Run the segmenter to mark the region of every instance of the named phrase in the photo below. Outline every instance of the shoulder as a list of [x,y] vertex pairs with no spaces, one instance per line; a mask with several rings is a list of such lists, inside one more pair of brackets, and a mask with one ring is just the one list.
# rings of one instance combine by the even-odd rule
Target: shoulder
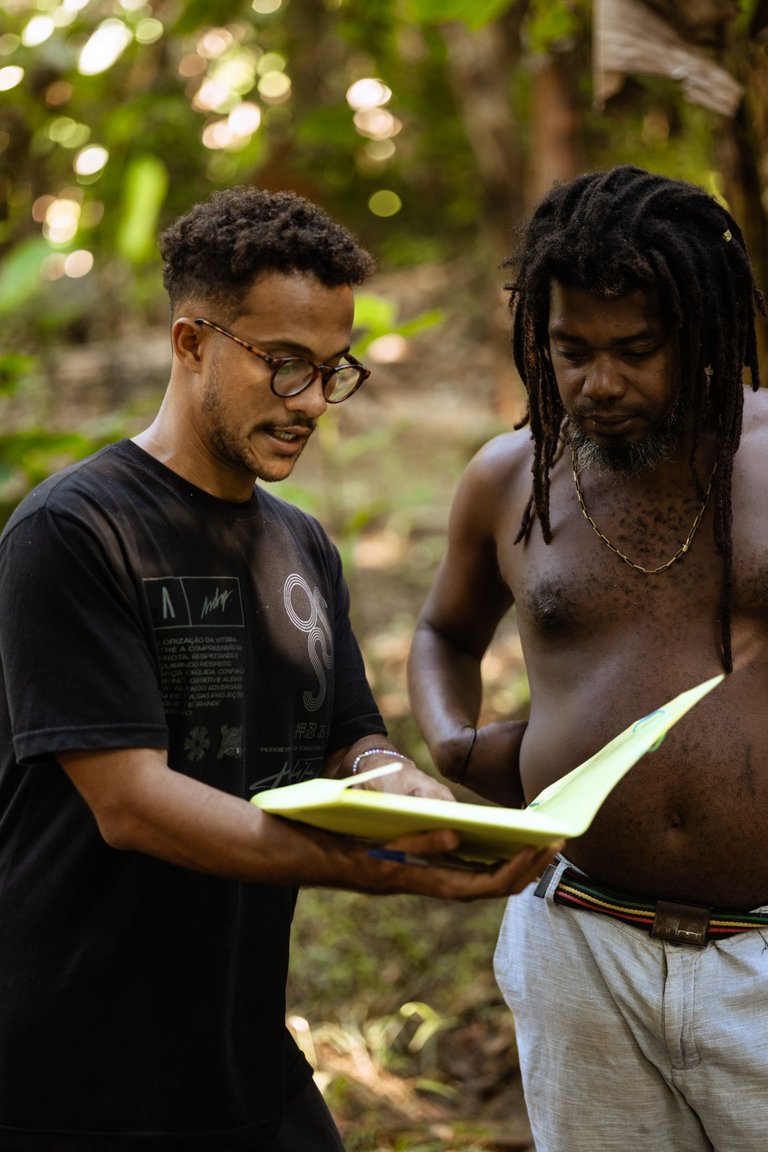
[[6,525],[3,536],[9,535],[16,527],[41,513],[64,514],[81,506],[84,499],[105,491],[103,478],[111,469],[111,457],[118,452],[119,445],[109,445],[93,455],[72,464],[51,475],[29,492],[15,508]]
[[533,442],[528,428],[514,432],[502,434],[492,439],[479,450],[469,463],[460,482],[457,494],[457,502],[468,501],[477,508],[482,507],[491,512],[501,506],[507,511],[511,505],[519,506],[521,511],[529,498],[531,483],[531,469],[533,461]]
[[469,462],[455,492],[449,519],[449,544],[454,554],[472,552],[486,564],[494,566],[499,541],[508,537],[516,537],[524,517],[532,489],[533,443],[528,428],[497,436],[484,445]]
[[524,466],[529,468],[533,457],[533,441],[531,432],[528,426],[515,431],[502,433],[489,440],[475,455],[474,460],[493,470],[508,470]]

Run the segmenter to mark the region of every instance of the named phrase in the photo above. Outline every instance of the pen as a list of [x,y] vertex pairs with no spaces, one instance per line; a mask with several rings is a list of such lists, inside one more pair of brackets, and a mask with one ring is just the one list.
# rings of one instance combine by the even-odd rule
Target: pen
[[400,851],[380,848],[370,849],[368,855],[374,858],[399,862],[426,867],[429,867],[429,862],[426,858]]
[[494,871],[501,861],[486,862],[467,860],[454,855],[437,854],[430,857],[425,857],[391,849],[375,848],[369,850],[369,857],[426,867],[441,867],[460,871],[479,872]]

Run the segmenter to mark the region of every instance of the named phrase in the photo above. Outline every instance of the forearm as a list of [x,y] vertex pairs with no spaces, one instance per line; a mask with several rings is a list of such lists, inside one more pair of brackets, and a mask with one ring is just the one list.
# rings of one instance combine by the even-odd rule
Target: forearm
[[506,807],[517,808],[524,806],[525,801],[520,776],[520,749],[527,726],[526,722],[494,722],[478,728],[470,753],[466,759],[463,777],[457,782],[487,799]]
[[142,853],[178,866],[231,879],[278,885],[319,885],[374,892],[402,890],[404,880],[419,881],[412,868],[397,887],[378,861],[370,857],[367,848],[352,838],[337,836],[267,814],[251,803],[167,768],[163,751],[122,750],[113,752],[65,754],[59,759],[93,812],[103,839],[115,849]]
[[430,627],[422,625],[416,630],[409,660],[408,674],[412,708],[436,766],[443,776],[505,806],[518,807],[524,803],[519,770],[519,756],[525,725],[511,722],[488,725],[476,730],[482,697],[481,657],[461,648]]
[[246,801],[168,768],[163,751],[125,749],[112,752],[63,754],[60,761],[92,811],[104,840],[117,850],[141,852],[176,865],[232,879],[271,883],[323,882],[328,869],[328,845],[322,843],[325,837],[305,834],[302,828],[270,816]]
[[[411,864],[379,860],[371,856],[367,845],[353,838],[333,835],[271,816],[250,803],[168,769],[162,751],[128,750],[95,753],[79,752],[59,755],[62,765],[92,811],[104,840],[118,850],[141,852],[176,865],[226,878],[266,884],[329,886],[374,894],[409,893],[464,900],[508,895],[519,890],[535,876],[551,856],[551,851],[522,853],[492,873],[469,874],[440,867],[415,867]],[[414,834],[396,844],[405,852],[442,854],[457,850],[458,836],[450,830]]]
[[430,627],[421,625],[415,631],[408,663],[408,682],[413,715],[424,737],[435,765],[446,779],[460,780],[479,712],[482,696],[480,659],[458,647]]

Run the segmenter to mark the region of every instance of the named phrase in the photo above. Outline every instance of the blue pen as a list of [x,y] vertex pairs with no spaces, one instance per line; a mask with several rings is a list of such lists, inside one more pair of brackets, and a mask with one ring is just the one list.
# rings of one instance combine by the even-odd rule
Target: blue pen
[[503,861],[486,862],[465,859],[455,855],[447,854],[436,854],[430,857],[424,857],[396,850],[380,848],[369,849],[369,857],[426,867],[440,867],[454,870],[472,872],[487,872],[494,871]]
[[400,851],[381,848],[378,848],[369,850],[369,856],[379,859],[388,860],[420,866],[429,867],[430,863],[426,858]]

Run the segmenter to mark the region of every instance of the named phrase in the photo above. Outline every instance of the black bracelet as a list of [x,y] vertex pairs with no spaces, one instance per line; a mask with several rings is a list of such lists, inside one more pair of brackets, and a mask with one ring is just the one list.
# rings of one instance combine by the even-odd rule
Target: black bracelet
[[467,775],[470,761],[475,745],[477,737],[477,727],[466,725],[472,728],[472,735],[468,750],[461,770],[459,774],[456,778],[456,783],[463,785]]

